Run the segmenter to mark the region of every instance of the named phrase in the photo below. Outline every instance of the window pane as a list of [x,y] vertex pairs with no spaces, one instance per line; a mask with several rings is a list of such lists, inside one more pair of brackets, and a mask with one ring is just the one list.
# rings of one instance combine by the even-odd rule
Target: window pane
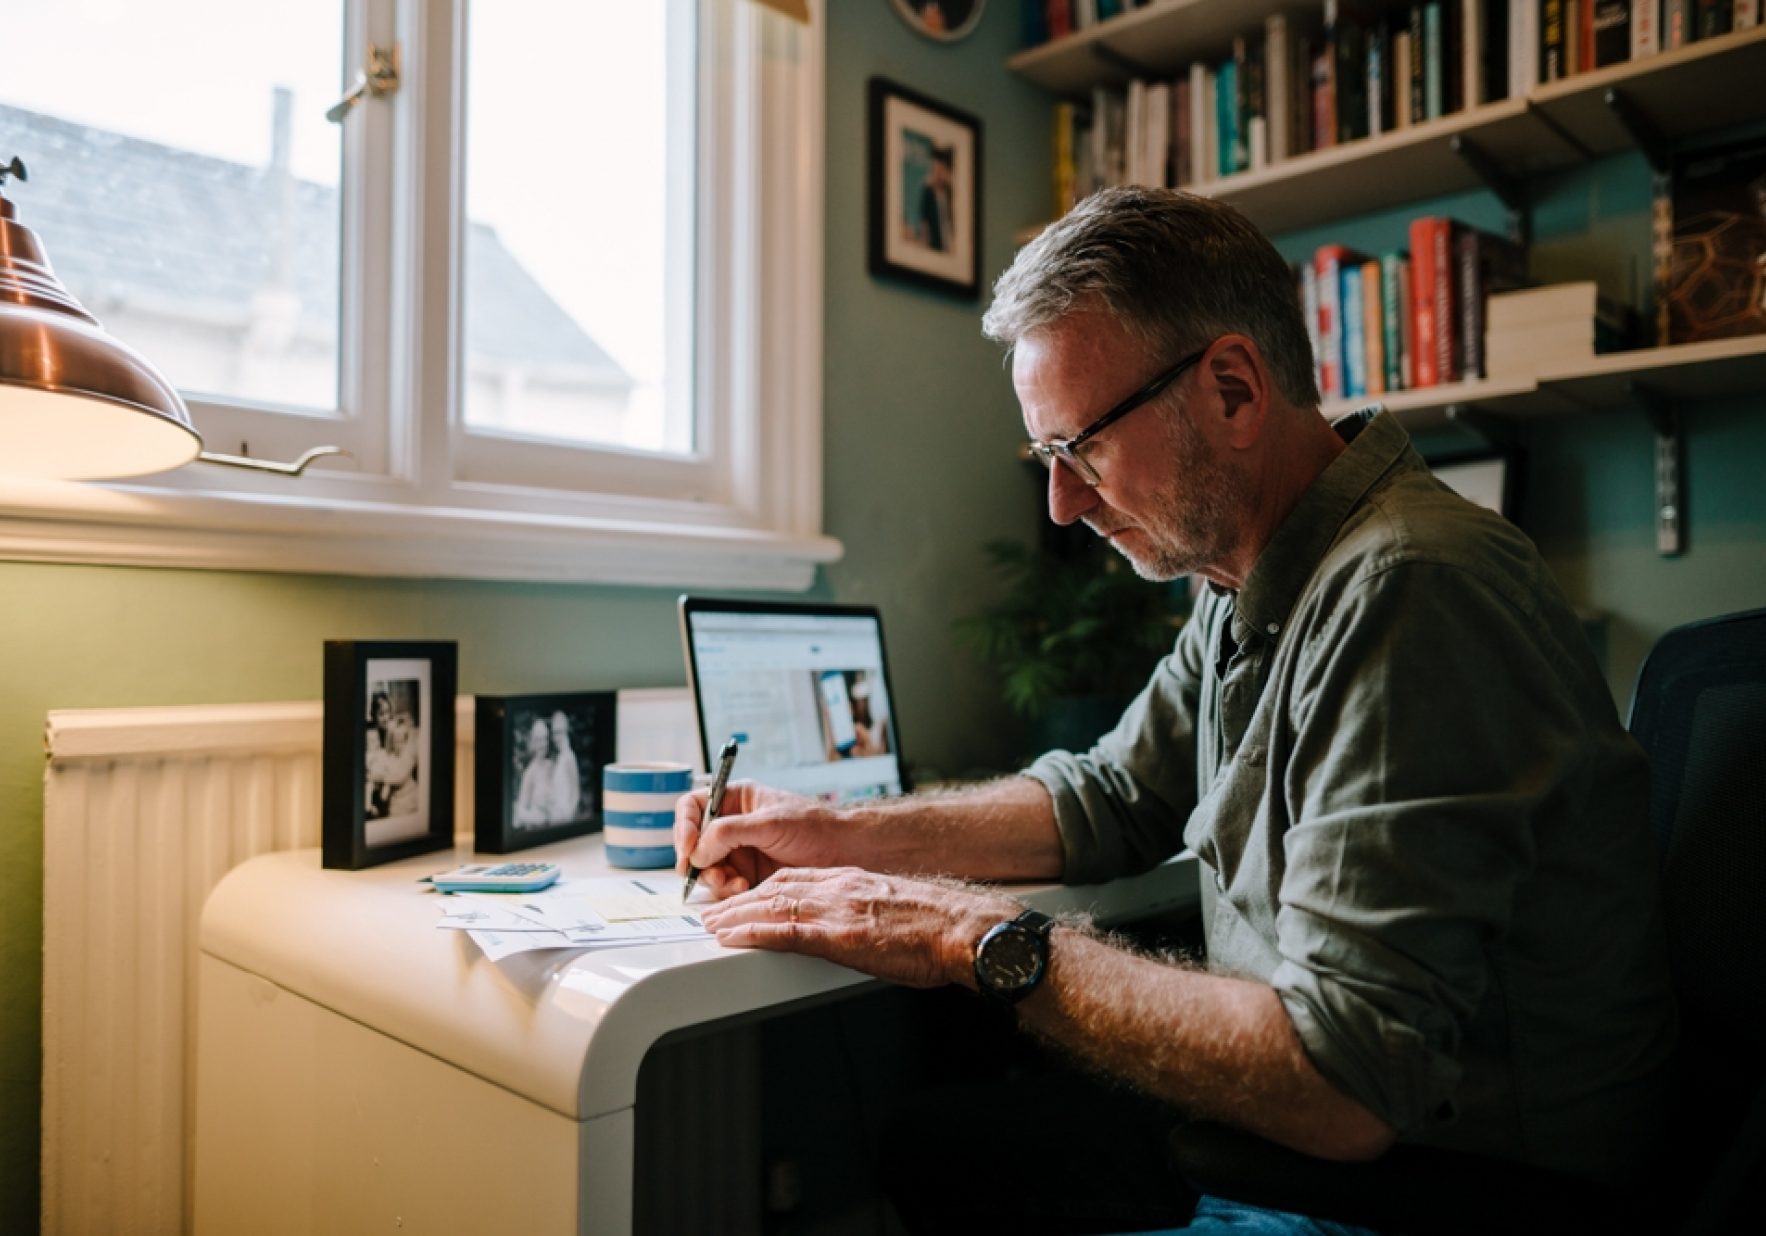
[[60,279],[109,331],[141,352],[186,393],[332,413],[337,407],[340,226],[340,132],[322,116],[339,92],[344,2],[264,5],[227,0],[56,0],[7,8],[7,65],[0,77],[0,150],[25,160],[31,179],[12,193],[22,222],[37,232]]
[[471,6],[468,33],[464,417],[473,430],[684,454],[693,448],[691,381],[694,55],[694,4],[689,0],[484,0]]

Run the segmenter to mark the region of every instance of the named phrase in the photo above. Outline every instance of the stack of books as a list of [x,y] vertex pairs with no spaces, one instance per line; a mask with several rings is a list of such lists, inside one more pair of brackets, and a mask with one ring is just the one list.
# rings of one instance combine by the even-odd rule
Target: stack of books
[[1581,281],[1494,294],[1487,300],[1485,351],[1487,375],[1492,380],[1529,379],[1548,369],[1625,347],[1630,331],[1630,310],[1600,293],[1594,281]]

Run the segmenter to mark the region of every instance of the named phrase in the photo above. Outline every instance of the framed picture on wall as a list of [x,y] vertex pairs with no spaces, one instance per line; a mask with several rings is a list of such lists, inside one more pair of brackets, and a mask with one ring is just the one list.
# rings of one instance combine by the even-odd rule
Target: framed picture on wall
[[501,854],[600,830],[602,823],[600,793],[602,768],[614,760],[616,748],[616,693],[609,691],[519,696],[478,696],[476,700],[475,771],[475,846],[478,851]]
[[869,81],[869,158],[868,265],[872,275],[901,279],[971,298],[979,294],[981,238],[981,121],[880,77]]
[[325,868],[359,869],[453,845],[455,721],[457,650],[453,642],[325,642],[322,792],[322,863]]

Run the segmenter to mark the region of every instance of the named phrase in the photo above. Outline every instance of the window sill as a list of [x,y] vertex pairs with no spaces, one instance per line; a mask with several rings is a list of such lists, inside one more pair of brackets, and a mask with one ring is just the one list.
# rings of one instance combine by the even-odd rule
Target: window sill
[[825,535],[579,515],[495,512],[458,506],[308,497],[297,504],[250,494],[208,495],[139,492],[76,482],[0,481],[0,559],[19,561],[529,582],[801,590],[811,587],[817,565],[839,559],[841,542]]

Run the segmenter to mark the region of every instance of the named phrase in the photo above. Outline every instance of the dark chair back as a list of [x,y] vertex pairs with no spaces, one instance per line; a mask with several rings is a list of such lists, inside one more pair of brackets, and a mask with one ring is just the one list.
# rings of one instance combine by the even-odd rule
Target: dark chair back
[[1756,1205],[1766,1147],[1766,1100],[1761,1064],[1766,1048],[1766,609],[1676,627],[1657,642],[1641,669],[1629,727],[1651,759],[1651,826],[1661,851],[1668,941],[1681,1018],[1679,1145],[1684,1173],[1669,1172],[1669,1179],[1709,1175],[1705,1188],[1685,1190],[1695,1216],[1687,1231],[1724,1230],[1727,1222]]

